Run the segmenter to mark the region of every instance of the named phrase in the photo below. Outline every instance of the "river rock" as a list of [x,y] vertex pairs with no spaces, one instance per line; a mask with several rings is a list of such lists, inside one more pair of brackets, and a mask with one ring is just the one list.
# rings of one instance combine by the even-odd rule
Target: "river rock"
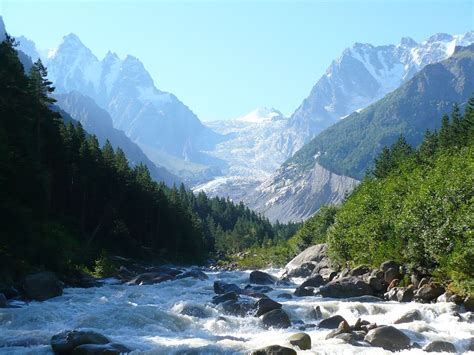
[[351,333],[342,333],[332,337],[335,339],[339,339],[347,343],[354,345],[358,345],[356,339],[355,335]]
[[132,351],[122,344],[111,343],[107,344],[84,344],[77,347],[72,351],[71,355],[105,355],[103,354],[112,355],[117,355],[131,352]]
[[285,311],[281,309],[275,309],[271,311],[266,313],[261,317],[263,324],[267,327],[283,328],[287,328],[291,326],[291,323],[289,318]]
[[474,312],[474,297],[469,297],[469,296],[464,299],[464,304],[463,304],[466,311],[470,312]]
[[422,315],[420,311],[418,310],[412,310],[399,317],[396,321],[395,319],[394,324],[399,324],[412,322],[416,320],[420,320],[422,319]]
[[341,322],[337,328],[333,330],[328,334],[327,335],[325,339],[330,339],[335,337],[338,335],[345,333],[350,333],[351,331],[349,324],[345,320]]
[[277,280],[276,278],[269,274],[261,271],[256,270],[258,271],[252,271],[249,276],[249,282],[251,283],[263,285],[270,284],[275,284]]
[[175,279],[175,276],[167,273],[161,272],[147,272],[138,275],[127,283],[129,285],[148,285],[155,284]]
[[226,314],[242,317],[249,315],[253,309],[253,305],[254,304],[249,301],[245,300],[240,300],[236,301],[234,300],[230,300],[220,304],[220,305]]
[[386,288],[386,283],[381,279],[376,276],[370,276],[368,280],[368,283],[375,293],[379,293],[384,291]]
[[317,320],[322,319],[322,313],[319,305],[318,305],[311,310],[310,314],[311,318]]
[[297,355],[297,352],[293,349],[285,347],[278,345],[272,345],[252,352],[252,355]]
[[311,275],[315,270],[318,274],[322,269],[328,269],[330,264],[329,259],[327,253],[327,244],[317,244],[306,249],[295,257],[285,266],[285,275],[292,277],[307,277]]
[[251,285],[246,285],[244,289],[244,293],[248,290],[255,292],[263,293],[267,293],[273,291],[273,288],[269,286],[263,285],[257,285],[259,286]]
[[396,293],[397,301],[400,302],[410,302],[413,300],[414,296],[414,292],[413,285],[409,285],[411,286],[398,288],[397,292]]
[[430,352],[439,352],[456,353],[456,349],[454,345],[452,343],[444,341],[434,341],[427,344],[424,348],[423,346],[423,351]]
[[312,296],[314,295],[314,291],[313,288],[311,288],[299,286],[299,287],[296,288],[294,292],[294,295],[298,297],[303,297]]
[[430,302],[435,300],[446,291],[445,290],[441,285],[434,283],[428,283],[430,284],[425,284],[418,289],[414,297],[418,300],[426,302]]
[[213,286],[215,294],[222,294],[233,291],[234,292],[238,294],[242,294],[242,289],[238,286],[234,284],[230,284],[220,281],[215,281]]
[[212,303],[216,304],[220,304],[222,303],[230,300],[237,301],[239,297],[237,293],[233,291],[232,291],[216,296],[213,297]]
[[289,293],[282,293],[277,296],[278,298],[287,299],[291,299],[294,297]]
[[26,276],[24,282],[24,289],[26,294],[28,298],[40,301],[43,301],[54,297],[61,296],[63,291],[63,286],[62,282],[58,279],[54,273],[50,272],[38,272],[40,273],[31,274]]
[[324,284],[326,283],[321,275],[315,275],[305,280],[300,286],[301,287],[319,287]]
[[373,295],[373,291],[371,287],[366,283],[362,280],[356,277],[350,276],[335,280],[334,280],[323,286],[319,290],[320,294],[324,297],[340,298],[344,298],[355,297],[366,295]]
[[325,319],[320,322],[319,322],[318,326],[319,328],[328,329],[336,329],[341,323],[342,322],[346,322],[346,321],[342,316],[338,315],[334,315]]
[[392,326],[381,326],[376,328],[369,331],[364,340],[373,346],[377,347],[381,347],[386,350],[393,351],[398,351],[409,348],[410,344],[410,340],[408,336],[403,333],[403,332]]
[[208,279],[207,273],[206,275],[203,271],[196,269],[192,269],[194,270],[187,271],[183,273],[176,276],[176,279],[193,278],[203,281]]
[[254,308],[256,312],[255,316],[256,315],[258,317],[273,310],[282,308],[281,304],[268,298],[263,298],[254,303]]
[[401,275],[399,271],[399,268],[389,268],[385,271],[384,276],[384,281],[388,284],[390,284],[393,280],[397,279],[401,279]]
[[366,265],[360,265],[351,270],[349,273],[350,276],[361,276],[363,275],[371,272],[370,268]]
[[311,349],[312,344],[311,343],[311,337],[306,333],[298,333],[291,335],[288,340],[291,345],[297,346],[302,350],[307,350]]
[[400,264],[394,261],[391,260],[383,262],[380,266],[380,270],[385,273],[387,270],[392,269],[397,269],[397,271],[400,267]]
[[187,304],[182,307],[182,308],[179,313],[185,315],[194,317],[199,318],[207,318],[210,316],[210,312],[203,307],[198,305]]
[[67,330],[53,336],[51,339],[51,344],[52,348],[55,353],[69,353],[75,348],[81,345],[86,344],[92,344],[101,345],[109,343],[109,339],[102,335],[98,333],[91,331],[85,331]]

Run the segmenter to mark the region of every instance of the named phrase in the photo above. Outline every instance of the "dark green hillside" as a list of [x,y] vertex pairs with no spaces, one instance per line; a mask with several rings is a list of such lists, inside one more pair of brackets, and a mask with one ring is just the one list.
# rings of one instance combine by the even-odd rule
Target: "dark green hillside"
[[422,140],[424,131],[438,129],[440,125],[438,118],[444,113],[450,112],[455,101],[463,105],[474,90],[474,45],[467,47],[458,47],[455,54],[445,61],[427,66],[404,85],[359,113],[355,113],[324,131],[307,144],[284,164],[297,164],[303,169],[311,168],[315,161],[314,156],[319,155],[318,160],[322,165],[334,172],[361,179],[375,158],[384,146],[393,144],[402,132],[409,144],[416,147]]

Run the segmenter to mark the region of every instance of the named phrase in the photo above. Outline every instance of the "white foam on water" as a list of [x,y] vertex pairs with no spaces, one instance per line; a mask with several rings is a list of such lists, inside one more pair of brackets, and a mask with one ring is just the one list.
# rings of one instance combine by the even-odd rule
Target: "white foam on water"
[[[182,354],[192,349],[194,354],[237,354],[275,344],[290,346],[286,339],[292,334],[299,331],[297,324],[288,329],[265,329],[257,317],[239,317],[223,314],[220,308],[210,302],[214,296],[213,285],[215,280],[238,284],[243,287],[248,283],[248,271],[208,272],[209,280],[203,281],[190,278],[165,282],[155,285],[129,286],[109,282],[102,286],[88,289],[74,288],[65,289],[64,295],[44,302],[32,302],[20,308],[0,309],[0,353],[15,354],[52,354],[49,344],[51,336],[65,329],[93,330],[105,335],[114,341],[135,349],[134,353],[155,354]],[[293,298],[289,300],[277,298],[283,292],[293,292],[295,285],[277,287],[268,293],[269,297],[281,303],[293,322],[318,323],[309,315],[312,309],[319,305],[324,317],[337,314],[343,316],[351,325],[359,318],[380,324],[391,324],[404,313],[417,308],[422,313],[422,320],[394,326],[406,333],[412,340],[422,346],[433,340],[444,340],[452,342],[460,353],[464,352],[474,334],[474,324],[459,320],[455,314],[456,306],[450,303],[424,304],[414,303],[374,302],[368,303],[357,301],[328,299],[317,296],[313,297]],[[298,354],[391,354],[381,348],[352,346],[336,339],[324,340],[330,330],[306,329],[312,340],[312,349],[307,351],[298,350]],[[183,307],[198,307],[207,318],[199,318],[181,314]],[[423,354],[422,350],[412,349],[397,354]],[[280,270],[268,270],[276,276]]]

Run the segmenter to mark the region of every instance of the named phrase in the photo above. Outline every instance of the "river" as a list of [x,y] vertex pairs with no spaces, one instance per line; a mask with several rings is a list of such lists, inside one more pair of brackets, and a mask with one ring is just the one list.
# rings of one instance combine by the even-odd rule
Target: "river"
[[[155,285],[128,286],[110,281],[101,287],[87,288],[66,288],[63,295],[43,302],[32,302],[17,308],[0,309],[0,354],[52,354],[49,344],[51,336],[65,329],[76,329],[93,330],[105,335],[114,341],[135,349],[134,353],[155,354],[236,354],[243,353],[269,345],[279,344],[288,346],[286,339],[292,334],[299,331],[297,325],[287,329],[265,329],[257,317],[237,317],[226,315],[210,302],[214,295],[213,284],[216,279],[244,286],[248,281],[249,272],[241,271],[208,272],[209,279],[204,281],[190,278],[164,282]],[[461,320],[455,315],[456,307],[453,303],[424,304],[416,303],[374,302],[369,303],[347,300],[324,299],[318,296],[287,299],[277,298],[283,292],[293,292],[296,285],[278,286],[268,293],[269,297],[283,304],[283,308],[289,315],[293,323],[301,320],[306,323],[317,323],[310,315],[310,310],[319,304],[324,317],[338,313],[353,325],[358,317],[379,324],[390,324],[407,311],[418,309],[422,315],[422,320],[395,326],[422,346],[432,340],[445,340],[453,343],[460,354],[465,350],[474,334],[474,324]],[[324,340],[329,330],[319,330],[315,328],[305,330],[312,338],[312,350],[297,352],[301,354],[391,354],[381,348],[352,346],[335,339]],[[192,305],[200,308],[203,318],[181,315],[182,307]],[[422,350],[413,349],[401,353],[426,354]],[[281,270],[266,270],[277,276]]]

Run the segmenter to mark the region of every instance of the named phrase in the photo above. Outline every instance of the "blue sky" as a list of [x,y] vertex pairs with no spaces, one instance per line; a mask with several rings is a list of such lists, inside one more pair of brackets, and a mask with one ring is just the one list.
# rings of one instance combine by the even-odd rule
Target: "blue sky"
[[64,35],[73,32],[100,58],[110,49],[121,56],[131,54],[141,59],[153,77],[158,88],[174,93],[203,120],[224,119],[240,116],[257,107],[272,106],[290,115],[308,94],[312,87],[328,66],[344,49],[356,42],[383,44],[398,43],[401,37],[409,36],[420,42],[436,32],[463,33],[474,28],[474,1],[426,1],[420,0],[378,1],[224,1],[131,1],[44,1],[0,0],[0,10],[8,31],[14,35],[23,35],[35,41],[40,49],[55,47]]

